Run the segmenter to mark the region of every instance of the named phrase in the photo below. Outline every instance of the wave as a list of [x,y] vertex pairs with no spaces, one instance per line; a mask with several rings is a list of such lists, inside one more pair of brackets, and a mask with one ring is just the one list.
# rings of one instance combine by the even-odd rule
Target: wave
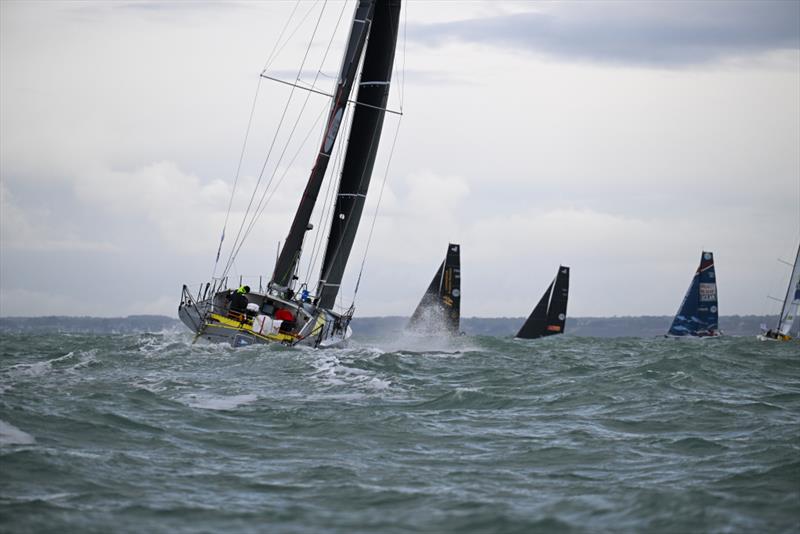
[[224,411],[230,411],[242,406],[254,403],[260,398],[254,394],[244,394],[228,396],[216,396],[197,394],[191,394],[182,398],[181,401],[188,406],[195,408]]
[[28,445],[36,442],[35,438],[29,434],[10,424],[4,421],[0,420],[0,445],[4,446],[11,445]]

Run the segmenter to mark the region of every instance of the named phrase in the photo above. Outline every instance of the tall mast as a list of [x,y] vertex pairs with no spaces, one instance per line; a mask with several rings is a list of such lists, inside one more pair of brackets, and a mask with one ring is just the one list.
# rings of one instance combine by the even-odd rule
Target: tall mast
[[318,290],[319,306],[328,309],[333,307],[358,228],[366,197],[376,156],[388,98],[397,37],[401,0],[377,0],[366,49],[347,148],[324,259],[322,265]]
[[270,287],[280,290],[288,288],[292,282],[295,269],[299,260],[303,241],[320,190],[354,82],[367,37],[370,30],[374,9],[374,0],[360,0],[356,9],[330,112],[321,146],[289,232],[276,264]]

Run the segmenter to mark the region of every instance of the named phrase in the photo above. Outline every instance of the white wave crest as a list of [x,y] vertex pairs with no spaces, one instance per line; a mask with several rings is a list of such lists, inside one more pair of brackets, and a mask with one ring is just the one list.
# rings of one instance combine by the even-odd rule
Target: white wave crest
[[258,396],[254,394],[248,394],[229,396],[209,396],[192,394],[183,398],[182,402],[191,407],[205,409],[226,411],[227,410],[232,410],[240,406],[250,404],[258,400]]
[[0,420],[0,445],[26,445],[35,443],[35,438],[23,431],[4,421]]
[[[349,365],[353,362],[345,360],[343,352],[343,360],[334,355],[325,355],[312,361],[315,368],[314,376],[322,379],[326,385],[331,386],[353,385],[370,390],[386,390],[392,388],[393,382],[375,375],[374,372]],[[380,350],[370,351],[369,357],[377,357],[384,353]],[[364,358],[364,349],[359,351],[359,357]]]
[[[15,376],[40,377],[56,369],[71,371],[78,370],[89,366],[97,362],[96,355],[98,349],[92,349],[87,351],[69,352],[65,355],[48,360],[29,364],[23,363],[10,366],[6,370],[10,375]],[[73,361],[77,362],[73,365],[68,367],[62,366],[54,367],[54,364],[61,364]]]

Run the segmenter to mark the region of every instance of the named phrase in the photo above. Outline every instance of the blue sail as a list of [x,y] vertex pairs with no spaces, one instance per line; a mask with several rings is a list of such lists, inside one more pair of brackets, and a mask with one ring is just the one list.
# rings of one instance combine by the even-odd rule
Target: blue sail
[[674,336],[714,336],[719,335],[718,318],[718,305],[716,279],[714,266],[713,253],[704,251],[701,256],[701,261],[679,310],[667,334]]

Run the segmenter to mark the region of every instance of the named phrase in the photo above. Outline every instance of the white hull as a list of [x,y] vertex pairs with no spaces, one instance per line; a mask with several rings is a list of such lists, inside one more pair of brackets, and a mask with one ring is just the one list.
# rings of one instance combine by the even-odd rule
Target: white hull
[[760,341],[771,342],[780,342],[791,341],[792,339],[793,338],[789,337],[785,339],[781,339],[767,336],[762,333],[756,336],[756,339]]

